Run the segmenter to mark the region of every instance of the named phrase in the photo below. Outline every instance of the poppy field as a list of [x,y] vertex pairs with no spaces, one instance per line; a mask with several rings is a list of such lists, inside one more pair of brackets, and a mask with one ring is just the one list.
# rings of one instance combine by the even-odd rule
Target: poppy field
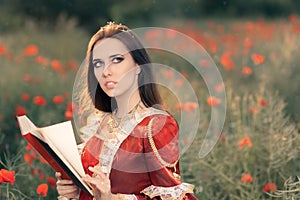
[[[220,71],[223,81],[214,86],[215,93],[226,92],[226,114],[223,130],[215,133],[219,136],[218,142],[207,156],[200,159],[198,153],[208,126],[212,108],[217,108],[223,100],[209,94],[201,77],[196,75],[185,61],[168,61],[169,56],[155,54],[153,59],[173,67],[190,82],[200,101],[172,102],[172,98],[166,98],[165,106],[176,116],[181,112],[192,112],[198,108],[201,116],[197,134],[187,151],[181,156],[181,174],[184,181],[195,185],[194,193],[200,199],[222,199],[226,200],[251,199],[300,199],[300,149],[299,145],[300,115],[299,103],[300,99],[300,64],[299,57],[300,31],[300,18],[292,13],[289,17],[270,21],[265,19],[247,20],[219,20],[207,19],[200,21],[167,21],[165,26],[185,34],[200,44],[208,53]],[[72,90],[76,74],[84,58],[90,34],[79,28],[71,21],[58,22],[56,27],[50,30],[45,27],[40,27],[29,21],[23,29],[15,32],[7,32],[0,35],[0,144],[0,199],[56,199],[55,179],[53,170],[21,136],[16,117],[25,114],[38,126],[45,126],[72,119],[75,110],[72,100]],[[183,87],[183,80],[176,78],[172,71],[164,70],[161,74],[178,88]],[[208,60],[200,60],[199,65],[203,69],[212,67]],[[172,35],[162,36],[152,32],[144,37],[173,37]],[[179,48],[182,44],[173,44]]]

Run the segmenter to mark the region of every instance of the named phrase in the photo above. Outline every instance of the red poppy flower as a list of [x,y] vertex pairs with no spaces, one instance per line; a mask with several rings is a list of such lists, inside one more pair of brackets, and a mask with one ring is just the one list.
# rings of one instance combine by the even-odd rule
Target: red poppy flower
[[39,170],[39,180],[43,180],[45,176],[45,174],[41,171],[43,170]]
[[32,78],[30,74],[24,74],[23,77],[23,81],[26,82],[30,82]]
[[0,55],[4,55],[6,51],[6,49],[4,45],[0,44]]
[[67,92],[66,91],[63,95],[67,100],[70,96],[71,95]]
[[7,61],[8,60],[12,60],[14,56],[13,55],[12,53],[7,53],[6,56]]
[[254,45],[252,45],[252,41],[248,38],[247,37],[244,41],[244,45],[246,48],[250,48]]
[[60,95],[56,95],[58,96],[54,96],[52,100],[54,104],[60,104],[64,102],[64,97]]
[[3,117],[0,113],[0,121],[4,120],[3,119]]
[[295,14],[291,14],[288,18],[290,22],[296,22],[297,20],[297,15]]
[[222,101],[218,98],[214,96],[210,96],[209,98],[208,96],[207,103],[209,106],[216,106],[220,104],[221,102]]
[[168,70],[164,72],[164,76],[169,79],[173,78],[174,75],[173,72],[174,71]]
[[26,115],[27,111],[26,110],[23,106],[17,105],[15,109],[16,109],[15,116],[19,116]]
[[263,106],[267,106],[268,104],[264,99],[260,99],[259,102],[260,105]]
[[224,90],[225,86],[224,83],[218,83],[220,84],[216,84],[214,88],[216,92],[220,92]]
[[244,138],[238,142],[239,149],[240,148],[242,148],[247,145],[248,147],[252,147],[252,143],[249,137],[246,137]]
[[172,39],[176,37],[177,33],[177,32],[171,29],[168,29],[166,35],[168,36],[166,37]]
[[209,60],[205,59],[204,59],[199,62],[200,66],[206,68],[206,67],[210,67],[211,66],[211,62]]
[[211,40],[208,44],[208,46],[209,50],[213,53],[217,53],[218,49],[218,46],[216,42],[212,41]]
[[56,178],[52,177],[47,177],[46,180],[49,185],[54,189],[56,186]]
[[67,66],[71,69],[76,69],[78,65],[79,64],[75,61],[72,60],[68,61]]
[[177,81],[176,79],[175,86],[177,87],[181,87],[183,84],[183,79],[178,79]]
[[250,174],[246,173],[248,174],[244,174],[241,179],[241,181],[247,183],[251,183],[253,180],[253,178]]
[[47,196],[48,189],[48,185],[44,183],[45,184],[42,184],[38,185],[37,189],[36,190],[37,194],[38,194],[44,197]]
[[57,71],[61,70],[62,66],[61,62],[58,60],[52,60],[51,63],[52,70],[53,69]]
[[28,143],[25,148],[28,152],[29,151],[33,149],[32,145],[29,143]]
[[162,35],[162,32],[160,30],[156,30],[152,29],[154,30],[150,30],[145,33],[145,38],[150,40],[158,37]]
[[36,45],[32,44],[29,45],[24,49],[23,54],[26,56],[30,56],[37,55],[39,51],[38,47]]
[[42,96],[35,96],[33,99],[33,103],[40,106],[45,106],[47,102],[46,103],[46,99]]
[[38,56],[35,58],[35,62],[38,64],[43,65],[48,65],[48,61],[49,63],[48,59],[42,56]]
[[185,78],[188,79],[189,77],[189,76],[187,72],[183,71],[182,73],[181,71],[181,75]]
[[249,112],[253,114],[257,114],[259,111],[259,109],[255,107],[251,107],[250,109],[249,107]]
[[266,184],[262,190],[264,192],[276,192],[277,188],[276,184],[272,182],[271,182],[267,184]]
[[251,75],[252,73],[252,69],[249,67],[245,66],[244,68],[243,66],[242,73],[242,74],[247,75]]
[[253,61],[255,65],[258,65],[264,62],[265,58],[263,55],[257,54],[252,54],[251,59],[252,57],[252,61]]
[[47,160],[42,157],[40,157],[40,162],[46,164],[48,164]]
[[34,160],[32,156],[29,154],[25,153],[23,156],[24,159],[28,165],[31,165],[33,160]]
[[31,174],[33,175],[37,175],[38,174],[38,170],[33,168],[31,168]]
[[73,117],[73,112],[68,110],[66,111],[65,112],[65,117],[67,120],[71,120]]
[[73,109],[74,106],[72,102],[69,102],[67,105],[66,111],[67,109],[67,111],[71,111],[72,113]]
[[196,110],[198,107],[198,103],[194,102],[186,102],[184,106],[184,110],[192,112],[190,111],[192,111]]
[[179,110],[186,111],[190,112],[193,111],[198,108],[198,103],[194,102],[187,102],[185,103],[178,103],[176,106],[177,109]]
[[0,172],[0,183],[8,182],[9,183],[12,185],[14,185],[15,181],[15,171],[9,171],[5,169],[1,169]]
[[30,95],[27,93],[23,93],[21,97],[22,101],[28,101],[30,99]]
[[220,61],[222,65],[223,65],[226,70],[232,70],[234,68],[234,64],[231,58],[229,53],[224,53],[221,57]]

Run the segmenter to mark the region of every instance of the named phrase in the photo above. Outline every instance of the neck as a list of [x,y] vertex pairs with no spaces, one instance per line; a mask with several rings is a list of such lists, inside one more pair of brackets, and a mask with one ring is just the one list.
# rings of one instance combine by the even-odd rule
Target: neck
[[115,97],[117,104],[118,109],[117,110],[116,116],[120,118],[124,116],[135,108],[141,101],[141,100],[138,89],[133,92],[133,94],[127,95],[125,94],[121,96]]

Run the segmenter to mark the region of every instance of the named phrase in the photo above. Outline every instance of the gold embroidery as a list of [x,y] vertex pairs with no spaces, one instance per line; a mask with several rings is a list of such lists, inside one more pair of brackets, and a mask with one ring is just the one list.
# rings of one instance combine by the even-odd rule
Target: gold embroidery
[[178,160],[177,160],[173,163],[169,163],[164,160],[163,159],[160,155],[157,148],[156,149],[155,143],[152,136],[152,125],[154,118],[153,118],[149,121],[148,128],[148,139],[151,147],[158,160],[165,166],[169,168],[174,168],[173,176],[176,180],[180,180],[181,178],[181,176],[180,175],[176,173],[176,165],[178,162]]
[[115,111],[109,115],[108,124],[108,129],[109,133],[114,133],[118,131],[119,131],[120,127],[123,123],[125,119],[130,118],[132,117],[130,116],[134,116],[135,113],[139,107],[143,107],[139,104],[141,104],[141,101],[139,101],[130,112],[128,112],[125,116],[120,118],[116,117],[116,111]]

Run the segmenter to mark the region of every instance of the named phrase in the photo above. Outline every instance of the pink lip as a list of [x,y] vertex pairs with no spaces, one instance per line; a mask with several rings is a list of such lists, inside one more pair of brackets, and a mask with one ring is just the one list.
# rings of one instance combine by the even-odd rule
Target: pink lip
[[113,89],[117,83],[118,82],[110,81],[106,81],[104,85],[105,85],[105,87],[109,89]]

